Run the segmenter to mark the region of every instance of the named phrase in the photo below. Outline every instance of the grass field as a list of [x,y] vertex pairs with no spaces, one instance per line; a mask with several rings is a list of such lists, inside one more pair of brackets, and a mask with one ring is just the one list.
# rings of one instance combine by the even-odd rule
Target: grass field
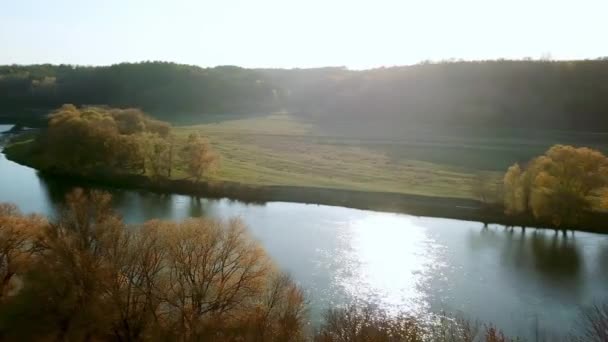
[[355,190],[407,193],[443,197],[473,198],[472,188],[482,173],[499,183],[505,169],[514,162],[527,160],[543,152],[554,143],[565,143],[590,146],[606,150],[605,137],[557,132],[502,132],[466,134],[452,131],[450,134],[420,127],[404,130],[400,138],[389,139],[378,137],[359,138],[331,133],[324,127],[296,119],[288,114],[281,113],[251,118],[216,116],[208,117],[205,124],[176,127],[177,135],[182,138],[195,131],[207,137],[221,156],[221,169],[211,178],[257,185],[288,185],[326,187]]
[[[389,192],[440,197],[475,198],[472,190],[479,183],[480,175],[491,182],[500,183],[506,168],[516,162],[524,162],[543,153],[551,146],[558,143],[592,147],[608,152],[608,135],[565,132],[506,130],[490,132],[486,130],[449,128],[441,130],[435,127],[399,127],[386,134],[374,127],[367,131],[346,126],[336,127],[302,120],[285,113],[249,117],[222,115],[205,115],[202,124],[177,126],[173,128],[179,145],[193,131],[207,137],[221,157],[221,166],[217,172],[208,176],[208,180],[220,180],[252,185],[280,185],[331,188],[366,191]],[[26,155],[32,138],[32,134],[24,134],[11,147],[13,155]],[[185,167],[177,162],[172,173],[172,179],[189,178],[184,171]]]

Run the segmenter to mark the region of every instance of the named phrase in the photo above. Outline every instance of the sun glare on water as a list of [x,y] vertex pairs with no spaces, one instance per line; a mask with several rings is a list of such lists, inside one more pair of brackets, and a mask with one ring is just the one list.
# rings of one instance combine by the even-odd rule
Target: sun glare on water
[[340,257],[344,269],[338,273],[337,280],[348,294],[360,301],[384,306],[396,311],[416,312],[428,310],[428,305],[423,287],[427,278],[433,273],[440,271],[442,265],[441,254],[436,251],[441,248],[427,233],[427,228],[417,225],[411,217],[400,215],[391,215],[371,213],[363,218],[358,218],[348,223],[351,229],[340,238],[350,240],[344,244],[350,246]]

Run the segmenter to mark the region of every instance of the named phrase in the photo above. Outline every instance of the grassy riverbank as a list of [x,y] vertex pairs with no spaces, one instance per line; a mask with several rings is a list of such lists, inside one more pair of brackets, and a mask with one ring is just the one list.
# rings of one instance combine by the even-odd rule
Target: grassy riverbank
[[[423,126],[399,127],[389,132],[370,127],[368,131],[362,131],[343,123],[339,128],[320,125],[318,121],[306,121],[285,113],[254,117],[224,116],[207,116],[204,124],[176,126],[175,132],[182,139],[194,131],[208,137],[215,150],[221,155],[222,165],[218,173],[207,179],[258,185],[283,185],[341,189],[348,190],[410,194],[435,197],[449,197],[478,200],[475,190],[481,177],[491,185],[500,184],[507,168],[516,162],[526,162],[543,153],[551,146],[558,143],[592,147],[602,151],[608,151],[608,134],[584,134],[571,132],[506,130],[483,132],[473,129],[427,127]],[[181,177],[178,170],[175,177]]]
[[[222,168],[211,180],[234,181],[246,184],[304,186],[350,190],[397,193],[444,197],[472,198],[471,188],[476,171],[465,167],[416,158],[396,154],[403,142],[377,139],[363,139],[326,133],[313,124],[297,120],[286,114],[277,114],[263,117],[225,120],[190,126],[178,126],[175,130],[178,136],[186,136],[192,132],[198,132],[208,137],[215,150],[221,155]],[[498,172],[489,172],[497,180],[500,176]]]
[[[608,151],[608,134],[588,134],[554,131],[505,131],[481,132],[474,130],[474,134],[462,128],[401,127],[383,135],[371,127],[369,132],[361,132],[343,125],[339,128],[322,126],[318,122],[306,121],[285,113],[252,116],[210,115],[200,116],[206,121],[194,125],[187,123],[178,124],[174,128],[177,145],[183,144],[190,133],[197,132],[208,138],[213,148],[221,156],[221,166],[217,172],[206,176],[204,182],[232,182],[256,186],[291,186],[421,195],[426,196],[477,199],[474,189],[481,175],[491,184],[500,183],[506,169],[515,162],[525,162],[543,153],[554,144],[568,144],[591,147],[603,151]],[[187,179],[186,167],[176,161],[170,179],[177,180]],[[19,158],[18,154],[28,154],[26,137],[21,149],[17,146],[10,153],[20,159],[38,159],[30,156]],[[42,160],[37,166],[44,169]],[[339,132],[354,132],[347,135]]]
[[[482,172],[497,183],[502,176],[504,168],[487,170],[462,165],[476,153],[465,148],[455,152],[461,155],[456,162],[444,161],[455,151],[444,151],[452,142],[438,140],[430,144],[397,139],[356,138],[327,133],[314,124],[297,120],[285,113],[251,118],[243,118],[236,116],[207,116],[205,124],[177,126],[173,128],[178,146],[182,145],[190,133],[197,132],[208,138],[213,148],[220,155],[221,165],[217,172],[205,176],[203,180],[209,182],[232,182],[255,186],[291,186],[421,195],[426,196],[474,199],[472,189],[478,173]],[[32,153],[30,144],[33,137],[22,137],[6,152],[19,161],[27,160],[35,164],[37,169],[48,169],[44,156]],[[175,160],[170,179],[175,180],[187,180],[186,166]]]
[[[207,137],[222,159],[220,170],[197,183],[186,175],[184,165],[176,164],[170,178],[160,181],[138,174],[70,174],[47,167],[42,157],[32,152],[34,136],[30,133],[21,136],[4,150],[8,158],[54,175],[67,178],[77,182],[91,182],[103,185],[148,189],[161,192],[172,192],[213,197],[227,197],[250,202],[284,201],[336,205],[357,208],[410,213],[416,215],[452,218],[510,225],[538,226],[531,217],[506,217],[500,207],[484,207],[475,197],[473,189],[480,173],[496,185],[501,179],[505,165],[530,158],[553,143],[576,138],[561,136],[557,133],[538,135],[534,139],[465,137],[447,133],[432,136],[420,129],[407,139],[356,138],[347,136],[327,135],[319,126],[296,120],[285,113],[251,118],[229,117],[225,116],[209,117],[204,124],[178,126],[174,130],[179,145],[191,132],[198,132]],[[580,230],[604,231],[604,226],[598,215],[580,225]]]

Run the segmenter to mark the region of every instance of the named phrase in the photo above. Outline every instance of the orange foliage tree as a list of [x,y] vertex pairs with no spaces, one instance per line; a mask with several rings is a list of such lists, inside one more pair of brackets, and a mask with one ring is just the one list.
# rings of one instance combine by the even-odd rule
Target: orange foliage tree
[[214,153],[209,143],[198,134],[194,133],[189,135],[186,144],[183,149],[182,153],[182,157],[186,163],[188,174],[198,182],[205,173],[212,171],[219,165],[219,159],[218,154]]
[[46,222],[41,217],[33,216],[23,216],[14,205],[6,204],[0,204],[0,301],[3,301],[18,289],[20,280],[25,274],[35,257],[38,250],[38,240],[41,235],[42,230]]
[[[111,208],[111,198],[107,193],[76,190],[67,196],[66,203],[55,220],[31,231],[33,218],[22,218],[12,206],[0,206],[0,245],[6,253],[0,255],[0,274],[9,280],[15,274],[22,275],[23,287],[15,291],[3,291],[4,306],[0,306],[0,334],[10,339],[22,340],[43,339],[66,340],[204,340],[223,336],[220,340],[232,340],[238,337],[253,341],[272,340],[296,341],[304,338],[306,307],[303,293],[295,283],[279,271],[259,244],[250,238],[242,222],[238,220],[223,221],[204,219],[192,219],[179,223],[153,220],[136,227],[128,227]],[[36,329],[25,329],[21,324],[28,321],[38,321]]]
[[505,209],[508,214],[521,213],[529,210],[537,219],[546,220],[557,226],[564,226],[577,224],[585,213],[593,208],[593,204],[602,191],[608,184],[608,158],[600,152],[589,148],[579,148],[563,145],[554,145],[545,154],[534,159],[523,169],[517,164],[510,167],[504,177],[504,199]]

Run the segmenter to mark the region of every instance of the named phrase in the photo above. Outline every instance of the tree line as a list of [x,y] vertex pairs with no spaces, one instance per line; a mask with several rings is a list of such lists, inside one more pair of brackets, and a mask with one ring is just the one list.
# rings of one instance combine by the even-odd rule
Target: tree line
[[174,117],[175,112],[215,113],[256,112],[274,110],[272,85],[266,83],[257,71],[229,66],[203,69],[199,67],[160,62],[144,62],[142,63],[127,63],[99,67],[64,65],[0,66],[0,111],[7,112],[28,109],[54,109],[65,103],[72,103],[76,105],[106,105],[118,107],[136,107],[148,111],[164,112],[169,117]]
[[117,173],[135,173],[149,176],[155,179],[171,178],[175,169],[180,166],[181,170],[196,181],[200,180],[202,176],[215,169],[218,165],[219,158],[205,138],[196,133],[191,134],[186,140],[178,138],[173,134],[170,124],[149,117],[139,109],[120,109],[105,107],[77,107],[73,105],[63,105],[49,116],[48,128],[38,135],[31,151],[43,164],[45,169],[84,174],[95,172]]
[[[240,220],[189,219],[182,222],[152,220],[135,226],[127,226],[111,207],[111,197],[106,192],[75,190],[69,194],[55,219],[21,214],[14,205],[0,203],[0,340],[106,341],[303,341],[336,342],[348,341],[465,342],[481,341],[492,342],[513,341],[495,326],[444,315],[430,320],[408,314],[390,314],[376,307],[354,304],[341,308],[329,308],[317,329],[310,328],[307,300],[303,290],[287,275],[279,270],[261,246],[250,236]],[[608,307],[600,305],[584,310],[580,341],[605,341]]]
[[421,63],[417,65],[353,71],[342,68],[331,68],[312,70],[267,70],[275,84],[281,84],[293,94],[287,100],[292,110],[308,114],[335,126],[339,130],[339,124],[345,120],[365,123],[381,121],[377,131],[391,131],[391,124],[409,126],[419,124],[447,127],[454,126],[465,126],[499,128],[510,127],[597,131],[608,132],[608,100],[605,95],[608,91],[608,85],[601,80],[608,76],[608,59],[596,60],[558,61],[492,60],[493,61]]
[[0,66],[0,111],[37,108],[50,109],[69,102],[78,105],[102,104],[119,107],[134,107],[153,112],[162,117],[163,113],[172,112],[168,119],[198,121],[206,113],[255,113],[285,110],[322,123],[324,127],[342,131],[346,122],[369,132],[371,123],[376,123],[378,134],[400,125],[424,124],[446,126],[514,127],[608,132],[608,84],[604,81],[608,76],[608,59],[574,61],[528,61],[498,60],[492,61],[421,63],[417,65],[356,71],[342,68],[294,69],[245,69],[231,66],[207,68],[159,62],[129,63],[100,67],[86,67],[63,65]]

